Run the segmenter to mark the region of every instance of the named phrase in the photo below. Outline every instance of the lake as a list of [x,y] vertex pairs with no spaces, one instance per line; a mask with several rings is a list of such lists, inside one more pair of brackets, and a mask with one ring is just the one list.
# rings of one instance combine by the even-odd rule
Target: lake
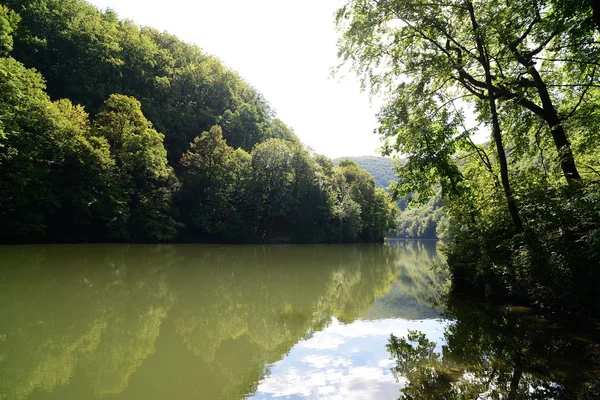
[[301,245],[279,246],[172,245],[54,245],[0,246],[0,400],[86,399],[398,399],[402,390],[418,399],[456,398],[460,392],[468,398],[577,398],[598,389],[597,367],[592,358],[599,355],[596,331],[572,321],[559,321],[537,315],[525,307],[493,307],[443,295],[446,280],[431,268],[443,260],[435,242],[395,241],[382,245]]

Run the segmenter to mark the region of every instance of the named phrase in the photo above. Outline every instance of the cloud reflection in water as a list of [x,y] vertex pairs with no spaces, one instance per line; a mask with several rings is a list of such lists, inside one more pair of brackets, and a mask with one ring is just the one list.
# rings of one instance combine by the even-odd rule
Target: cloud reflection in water
[[417,329],[427,334],[428,338],[439,343],[443,343],[443,332],[448,322],[438,319],[423,320],[387,319],[371,321],[358,320],[348,325],[343,324],[334,318],[329,326],[322,331],[316,333],[309,339],[298,343],[285,358],[271,367],[271,373],[259,384],[257,392],[250,399],[325,399],[329,400],[348,399],[364,400],[379,399],[397,399],[404,382],[397,382],[389,369],[393,364],[385,348],[391,333],[398,336],[404,336],[410,330]]

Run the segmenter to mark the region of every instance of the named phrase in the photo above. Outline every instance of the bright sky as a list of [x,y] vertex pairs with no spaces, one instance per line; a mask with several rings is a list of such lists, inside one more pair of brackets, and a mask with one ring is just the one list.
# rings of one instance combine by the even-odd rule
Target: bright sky
[[186,42],[195,43],[206,52],[217,57],[227,66],[233,69],[263,94],[277,112],[277,116],[294,129],[299,138],[318,152],[332,158],[344,156],[378,155],[379,139],[374,133],[376,108],[371,106],[367,94],[361,93],[357,79],[351,73],[344,78],[330,78],[330,69],[337,64],[336,34],[333,15],[344,0],[167,0],[87,0],[102,9],[111,8],[122,18],[170,32]]

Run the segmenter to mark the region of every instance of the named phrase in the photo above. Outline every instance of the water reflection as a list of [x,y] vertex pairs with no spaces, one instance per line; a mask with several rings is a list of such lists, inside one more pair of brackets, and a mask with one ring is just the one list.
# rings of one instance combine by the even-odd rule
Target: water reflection
[[[542,321],[525,312],[494,311],[454,300],[443,302],[444,279],[431,266],[442,261],[433,242],[394,241],[384,245],[280,246],[208,246],[186,245],[161,246],[125,245],[61,246],[0,246],[0,400],[145,399],[222,399],[226,400],[288,398],[351,399],[396,399],[402,389],[406,398],[424,399],[459,398],[576,398],[594,378],[580,356],[594,338],[573,334],[553,322]],[[412,342],[406,340],[410,331],[424,332]],[[386,348],[391,334],[398,339]]]
[[403,336],[392,335],[387,348],[395,364],[392,370],[396,378],[406,384],[401,393],[405,399],[597,399],[600,394],[600,377],[597,366],[592,365],[591,352],[598,352],[598,332],[588,326],[575,326],[574,321],[555,320],[538,317],[532,310],[521,307],[506,307],[492,308],[471,304],[459,298],[450,298],[446,305],[446,316],[455,320],[446,327],[443,340],[434,340],[425,332],[414,330]]
[[[371,326],[393,317],[428,318],[438,312],[420,304],[411,290],[421,295],[419,283],[427,277],[435,246],[395,245],[303,246],[202,246],[186,245],[164,246],[111,245],[75,246],[4,246],[0,251],[0,398],[13,400],[36,399],[88,399],[110,397],[116,399],[242,399],[254,393],[260,397],[259,385],[277,374],[278,362],[295,360],[295,350],[318,341],[321,334],[350,327],[356,322]],[[392,332],[384,328],[374,348],[382,349],[381,340]],[[371,322],[359,320],[363,316]]]

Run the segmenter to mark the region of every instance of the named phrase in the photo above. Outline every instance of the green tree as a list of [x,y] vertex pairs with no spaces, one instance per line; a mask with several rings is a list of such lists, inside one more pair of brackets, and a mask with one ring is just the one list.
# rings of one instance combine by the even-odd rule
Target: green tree
[[[360,230],[357,237],[360,241],[375,242],[383,241],[385,235],[395,228],[395,216],[398,209],[389,196],[381,189],[375,189],[375,179],[366,171],[362,169],[352,160],[342,160],[336,169],[333,184],[334,191],[338,197],[338,201],[341,207],[338,213],[342,218],[343,234],[344,240],[349,239],[356,225],[360,220]],[[359,206],[360,212],[357,214],[355,204]]]
[[0,85],[1,89],[0,114],[0,179],[3,222],[0,236],[5,240],[41,240],[49,233],[54,240],[72,239],[75,234],[78,240],[93,238],[94,233],[89,225],[94,222],[99,236],[106,219],[111,217],[113,206],[110,198],[111,182],[110,178],[114,165],[110,158],[106,141],[92,136],[89,131],[87,116],[81,107],[76,107],[66,100],[52,103],[44,90],[45,86],[40,75],[11,58],[0,58]]
[[273,119],[274,114],[264,97],[214,57],[204,54],[198,47],[184,43],[175,36],[147,27],[140,27],[128,21],[120,21],[113,11],[102,11],[82,0],[6,0],[6,4],[22,16],[22,21],[17,32],[14,50],[15,57],[26,65],[37,68],[48,81],[48,91],[52,98],[69,98],[75,103],[83,105],[94,116],[101,108],[104,100],[111,94],[120,93],[132,96],[139,100],[147,117],[159,131],[165,134],[165,146],[172,166],[176,166],[191,141],[201,132],[209,130],[215,123],[221,125],[229,145],[249,151],[258,143],[272,137],[296,140],[288,128]]
[[14,12],[3,5],[0,5],[0,56],[5,56],[12,51],[13,47],[13,33],[17,28],[20,21],[19,15]]
[[209,132],[204,132],[190,144],[190,149],[183,155],[181,163],[184,168],[182,185],[178,205],[190,235],[202,239],[243,240],[249,233],[246,228],[242,201],[250,167],[250,155],[241,149],[235,150],[226,143],[219,126],[213,126]]
[[594,397],[594,388],[589,382],[595,378],[589,361],[586,356],[588,345],[566,336],[563,329],[547,329],[547,325],[527,310],[516,312],[509,307],[498,310],[485,310],[476,306],[463,304],[457,298],[450,298],[447,313],[455,321],[445,328],[443,344],[432,341],[420,332],[410,330],[406,337],[391,336],[387,348],[396,363],[392,370],[396,378],[409,380],[401,391],[405,399],[473,399],[477,398],[508,399],[586,399]]
[[258,238],[265,239],[284,240],[292,223],[288,217],[292,200],[292,185],[294,174],[292,162],[293,152],[286,142],[279,139],[272,139],[256,146],[252,152],[252,176],[250,186],[252,201],[255,208],[255,224]]
[[152,125],[143,115],[140,104],[136,99],[122,95],[111,95],[105,104],[103,109],[94,120],[93,129],[94,134],[107,140],[116,165],[122,206],[123,210],[112,223],[115,235],[123,239],[139,241],[152,240],[167,240],[174,237],[178,225],[171,216],[172,196],[178,185],[172,168],[168,166],[163,141],[164,136],[153,129]]

